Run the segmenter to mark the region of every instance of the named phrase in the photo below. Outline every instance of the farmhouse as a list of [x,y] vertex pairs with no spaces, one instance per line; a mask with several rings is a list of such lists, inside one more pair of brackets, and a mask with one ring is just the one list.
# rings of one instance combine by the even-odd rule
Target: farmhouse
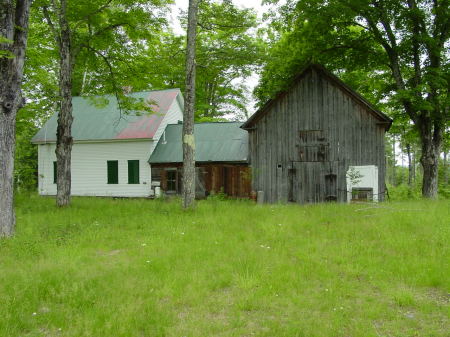
[[[197,197],[205,197],[212,193],[222,192],[233,197],[249,197],[253,190],[266,202],[291,202],[304,203],[330,201],[346,202],[354,199],[383,200],[385,191],[385,161],[384,136],[392,121],[339,79],[319,65],[311,65],[299,74],[287,90],[278,94],[244,123],[203,123],[195,125]],[[155,112],[151,114],[121,114],[116,99],[112,96],[104,96],[108,103],[102,106],[95,105],[90,98],[77,97],[73,98],[73,107],[72,194],[84,196],[105,196],[146,197],[161,193],[180,194],[182,187],[182,146],[181,142],[183,98],[179,89],[134,93],[133,97],[142,99],[152,106]],[[57,116],[55,113],[31,141],[38,145],[39,194],[56,195],[56,164],[55,149]]]
[[[319,65],[311,65],[299,74],[287,90],[278,94],[251,117],[242,127],[249,132],[249,155],[252,172],[252,185],[254,190],[263,191],[264,200],[268,202],[294,202],[301,203],[331,201],[335,200],[343,202],[355,198],[383,200],[385,189],[385,159],[384,136],[391,124],[391,120],[335,76]],[[358,173],[352,176],[352,172]]]
[[[243,124],[239,122],[218,122],[216,123],[202,123],[194,125],[196,170],[196,197],[201,198],[213,193],[222,192],[232,197],[249,197],[251,190],[251,181],[247,158],[248,154],[248,133],[239,127]],[[161,189],[167,194],[180,194],[182,189],[182,124],[168,125],[165,130],[149,160],[152,168],[152,179],[161,183]]]
[[[80,196],[101,196],[146,197],[152,195],[153,191],[151,185],[151,170],[148,160],[168,123],[176,123],[183,118],[182,113],[184,104],[183,97],[179,89],[133,93],[132,97],[146,101],[152,106],[154,113],[150,114],[131,113],[127,114],[121,112],[114,96],[108,96],[96,97],[102,101],[107,101],[97,105],[91,98],[73,97],[73,117],[72,133],[74,141],[72,152],[72,194]],[[37,134],[33,137],[32,142],[38,145],[38,190],[41,195],[56,195],[56,157],[55,153],[56,139],[57,114],[54,114]]]

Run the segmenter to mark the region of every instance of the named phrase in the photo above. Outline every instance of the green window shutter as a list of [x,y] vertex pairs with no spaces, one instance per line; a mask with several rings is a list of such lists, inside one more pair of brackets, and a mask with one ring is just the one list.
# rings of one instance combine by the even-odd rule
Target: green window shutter
[[107,161],[107,183],[110,184],[118,184],[118,161],[116,160],[114,161]]
[[128,184],[139,184],[139,160],[128,160]]
[[57,163],[55,160],[53,163],[53,183],[56,184],[57,182]]

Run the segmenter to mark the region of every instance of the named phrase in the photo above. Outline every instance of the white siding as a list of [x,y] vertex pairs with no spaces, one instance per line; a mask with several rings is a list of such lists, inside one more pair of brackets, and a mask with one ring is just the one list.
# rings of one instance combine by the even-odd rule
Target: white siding
[[[146,197],[154,194],[151,188],[151,170],[148,160],[164,130],[167,124],[176,123],[183,118],[183,97],[179,94],[170,107],[154,136],[153,140],[119,140],[100,142],[74,142],[72,150],[72,195],[81,196],[110,196],[133,197]],[[38,145],[38,165],[39,179],[38,190],[41,195],[56,195],[56,186],[53,182],[53,163],[56,159],[54,143]],[[140,160],[140,184],[128,184],[128,160]],[[119,184],[107,184],[107,160],[118,160]]]
[[[151,175],[150,166],[148,162],[153,141],[149,140],[143,140],[139,141],[124,141],[88,143],[74,143],[72,151],[72,195],[85,196],[111,196],[134,197],[145,197],[151,195]],[[56,195],[56,184],[53,183],[53,162],[56,161],[55,148],[55,144],[38,145],[39,194],[44,195]],[[128,184],[128,160],[139,160],[140,176],[140,184]],[[107,184],[107,160],[118,160],[119,184]]]
[[157,144],[167,125],[168,124],[173,124],[183,120],[183,111],[182,102],[180,103],[178,99],[179,98],[183,96],[179,95],[178,95],[168,110],[160,126],[156,132],[153,138],[154,142],[152,147],[151,152],[152,153],[156,147]]

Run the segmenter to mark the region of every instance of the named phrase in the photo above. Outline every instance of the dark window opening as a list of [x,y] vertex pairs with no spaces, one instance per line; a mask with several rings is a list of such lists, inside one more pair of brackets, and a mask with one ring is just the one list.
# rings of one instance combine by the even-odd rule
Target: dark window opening
[[326,196],[325,200],[328,201],[337,201],[337,175],[333,173],[330,173],[326,175],[325,176],[326,192]]
[[53,183],[56,184],[57,182],[57,163],[55,160],[53,163]]
[[166,172],[167,188],[167,192],[176,192],[177,190],[177,171],[175,170],[169,170]]
[[151,171],[151,177],[152,181],[155,181],[160,182],[161,180],[162,173],[162,169],[160,168],[155,167],[154,169],[152,166]]
[[139,184],[139,160],[128,160],[128,184]]
[[294,185],[296,182],[296,169],[294,168],[289,168],[288,171],[289,188],[288,193],[288,201],[291,202],[295,202],[296,200],[295,192],[294,191]]
[[107,161],[107,183],[110,184],[118,184],[118,161],[116,160],[114,161]]

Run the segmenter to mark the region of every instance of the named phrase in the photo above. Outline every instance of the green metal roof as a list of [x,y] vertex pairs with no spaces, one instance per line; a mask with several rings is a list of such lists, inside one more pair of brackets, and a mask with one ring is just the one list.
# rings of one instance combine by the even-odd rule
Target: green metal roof
[[[179,89],[170,89],[166,90],[133,93],[128,96],[135,98],[142,99],[150,105],[154,112],[150,114],[146,113],[121,113],[115,96],[110,95],[91,97],[73,97],[72,101],[73,107],[73,114],[72,135],[75,141],[83,140],[87,141],[92,140],[135,139],[149,138],[153,138],[166,113],[179,94],[182,102],[182,96]],[[33,143],[56,142],[57,114],[56,112],[46,123],[43,127],[32,139]]]
[[[247,162],[248,156],[248,132],[240,128],[242,122],[217,122],[215,123],[199,123],[194,125],[195,149],[195,160],[198,162]],[[182,124],[170,124],[166,126],[165,134],[160,139],[149,160],[150,164],[173,163],[178,163],[182,162]]]

